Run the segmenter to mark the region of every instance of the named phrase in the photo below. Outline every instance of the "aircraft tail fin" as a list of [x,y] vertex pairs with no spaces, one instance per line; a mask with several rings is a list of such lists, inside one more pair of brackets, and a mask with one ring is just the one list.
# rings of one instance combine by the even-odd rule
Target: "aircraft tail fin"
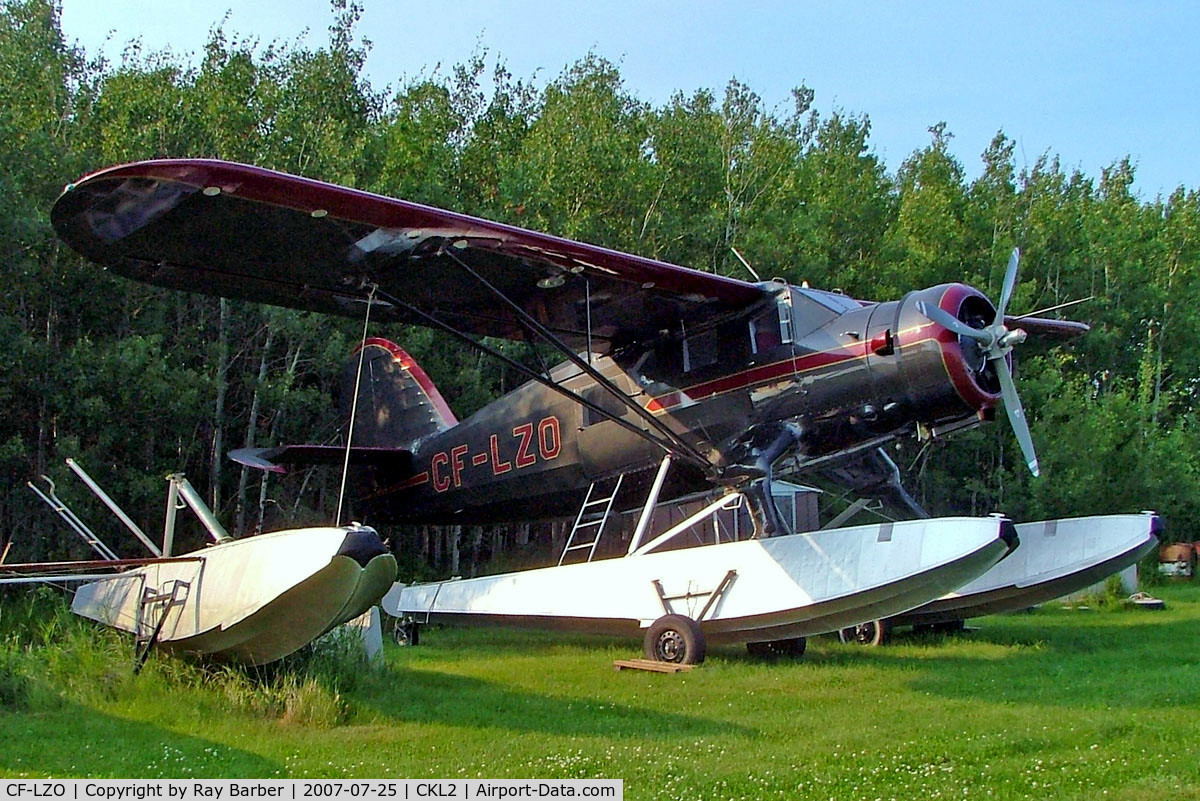
[[357,372],[362,350],[362,367],[353,437],[353,445],[365,448],[389,448],[410,449],[419,441],[430,435],[453,427],[458,421],[438,390],[425,372],[408,353],[395,343],[383,338],[368,338],[361,348],[356,349],[343,371],[341,385],[341,408],[343,421],[350,418]]

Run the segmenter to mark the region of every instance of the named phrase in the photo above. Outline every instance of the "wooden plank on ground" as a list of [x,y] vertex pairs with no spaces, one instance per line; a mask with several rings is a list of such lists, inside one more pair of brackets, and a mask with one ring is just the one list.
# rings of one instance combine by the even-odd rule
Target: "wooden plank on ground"
[[696,666],[691,664],[685,664],[671,663],[645,659],[630,659],[628,660],[614,660],[613,665],[615,670],[631,669],[665,673],[674,673],[691,670]]

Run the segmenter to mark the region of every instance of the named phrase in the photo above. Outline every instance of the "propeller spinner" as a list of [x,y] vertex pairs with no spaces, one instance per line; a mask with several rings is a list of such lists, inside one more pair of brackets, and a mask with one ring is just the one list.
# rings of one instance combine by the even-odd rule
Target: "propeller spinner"
[[1004,325],[1006,311],[1018,278],[1020,255],[1018,248],[1014,248],[1008,262],[999,304],[992,324],[979,328],[971,326],[939,307],[921,301],[916,304],[917,311],[930,320],[961,336],[975,341],[986,359],[991,364],[1000,383],[1001,395],[1006,412],[1028,466],[1034,476],[1039,476],[1039,466],[1031,435],[1006,357],[1013,347],[1025,341],[1027,333],[1019,328],[1010,329]]

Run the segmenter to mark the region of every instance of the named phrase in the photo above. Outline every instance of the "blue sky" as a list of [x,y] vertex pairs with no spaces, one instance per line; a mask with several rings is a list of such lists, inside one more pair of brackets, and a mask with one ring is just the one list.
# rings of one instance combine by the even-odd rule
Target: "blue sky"
[[[803,82],[816,91],[815,107],[824,114],[836,108],[871,117],[873,147],[893,172],[909,153],[929,143],[928,127],[944,120],[953,136],[952,149],[971,177],[978,174],[981,154],[998,129],[1016,141],[1018,166],[1032,163],[1046,151],[1097,180],[1103,167],[1129,154],[1137,166],[1136,190],[1147,201],[1180,185],[1200,189],[1200,2],[944,2],[682,2],[599,0],[579,4],[538,0],[446,0],[422,3],[368,0],[359,32],[374,43],[366,73],[376,89],[462,62],[479,46],[502,58],[516,77],[535,76],[539,86],[591,50],[619,64],[628,89],[641,99],[660,105],[676,90],[722,89],[732,76],[747,84],[770,105],[786,109],[792,87]],[[332,18],[327,0],[62,0],[62,22],[67,38],[118,61],[125,42],[138,37],[147,51],[169,48],[179,55],[199,52],[211,27],[229,11],[227,31],[268,40],[293,40],[307,29],[307,44],[323,45]]]

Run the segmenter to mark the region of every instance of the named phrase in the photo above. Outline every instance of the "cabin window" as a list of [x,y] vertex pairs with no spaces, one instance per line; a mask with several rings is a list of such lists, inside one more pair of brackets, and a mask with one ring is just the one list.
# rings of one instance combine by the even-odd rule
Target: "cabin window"
[[701,369],[716,363],[718,359],[719,345],[718,332],[714,329],[683,339],[683,368],[685,373]]
[[[625,410],[625,405],[604,388],[597,386],[593,386],[582,393],[584,399],[616,417],[620,417]],[[583,407],[583,426],[588,427],[595,424],[607,421],[612,419],[588,407]]]
[[771,309],[749,322],[749,333],[751,354],[756,355],[774,349],[783,343],[781,332],[781,319],[777,309]]

